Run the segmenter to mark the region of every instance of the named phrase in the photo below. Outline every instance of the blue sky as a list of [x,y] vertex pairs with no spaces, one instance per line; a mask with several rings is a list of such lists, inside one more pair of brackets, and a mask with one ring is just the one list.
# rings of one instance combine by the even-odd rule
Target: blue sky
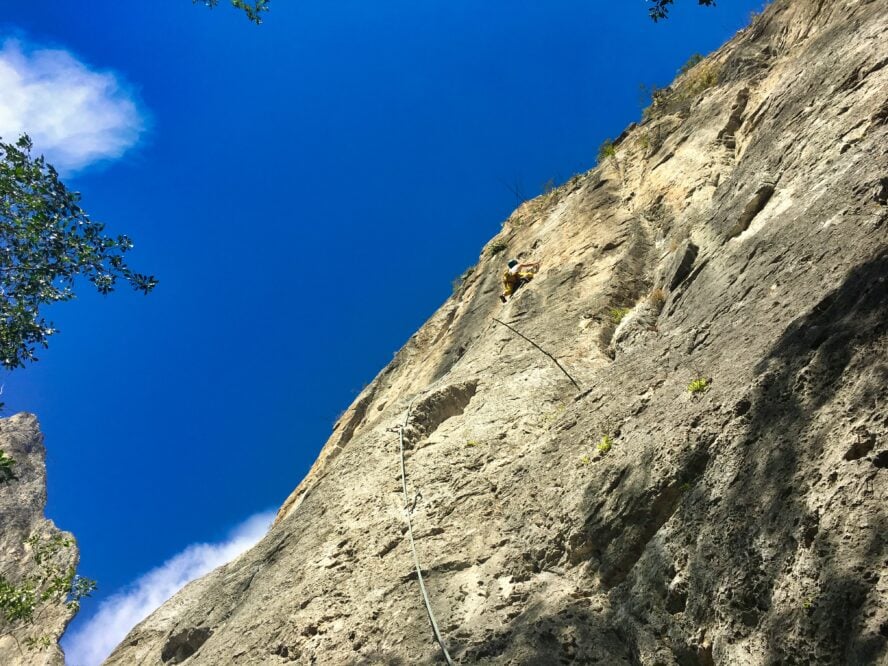
[[[640,116],[639,84],[665,85],[691,53],[712,51],[744,24],[762,2],[739,0],[708,9],[680,0],[668,22],[650,23],[642,0],[384,2],[275,0],[261,28],[226,6],[210,11],[185,0],[149,2],[31,0],[3,5],[0,42],[14,38],[27,67],[47,47],[64,51],[71,60],[51,85],[90,85],[98,100],[93,107],[73,110],[50,85],[30,107],[51,106],[61,117],[21,112],[21,123],[73,124],[71,132],[53,143],[47,130],[38,146],[67,165],[67,183],[84,194],[84,207],[112,231],[133,236],[132,267],[157,275],[161,284],[149,298],[122,291],[105,298],[87,292],[49,312],[60,331],[38,363],[4,377],[7,412],[37,412],[47,438],[50,517],[80,540],[83,574],[99,579],[99,602],[197,542],[224,543],[233,527],[255,513],[278,507],[311,465],[338,415],[450,293],[452,279],[470,265],[516,203],[504,182],[535,196],[547,180],[562,181],[593,166],[597,147]],[[85,134],[92,142],[78,160],[71,143]],[[99,605],[87,603],[74,628],[84,625]]]

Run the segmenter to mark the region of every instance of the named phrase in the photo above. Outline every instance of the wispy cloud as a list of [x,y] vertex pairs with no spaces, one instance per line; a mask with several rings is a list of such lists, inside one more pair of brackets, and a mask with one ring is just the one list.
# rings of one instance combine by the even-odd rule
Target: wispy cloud
[[145,116],[126,83],[115,73],[92,69],[66,50],[43,48],[16,38],[0,40],[0,136],[7,141],[13,141],[22,133],[29,133],[35,144],[35,148],[63,173],[72,173],[92,164],[118,158],[137,143],[146,126]]
[[236,557],[254,545],[267,532],[276,512],[270,511],[254,515],[233,529],[225,540],[219,543],[191,545],[159,567],[143,575],[127,588],[103,601],[95,615],[82,626],[65,635],[61,642],[66,654],[66,663],[70,666],[95,666],[101,663],[125,637],[132,628],[188,583]]

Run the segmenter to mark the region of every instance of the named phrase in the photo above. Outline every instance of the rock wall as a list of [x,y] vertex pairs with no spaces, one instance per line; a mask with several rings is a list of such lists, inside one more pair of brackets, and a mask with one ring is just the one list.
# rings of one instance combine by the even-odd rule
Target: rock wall
[[[29,538],[36,537],[45,542],[57,537],[74,540],[70,533],[60,531],[51,520],[45,518],[46,488],[45,450],[37,419],[33,415],[21,413],[9,418],[0,419],[0,450],[16,462],[12,469],[17,478],[0,485],[0,518],[2,525],[0,532],[0,574],[17,586],[25,577],[37,574],[39,566],[35,561],[33,548],[27,544]],[[0,615],[0,663],[4,666],[63,666],[65,660],[57,642],[76,612],[61,603],[45,603],[38,606],[32,623],[10,622]],[[52,558],[53,564],[63,570],[77,566],[80,554],[74,544],[60,549]],[[27,641],[30,637],[48,639],[48,645],[29,647]]]
[[[888,16],[884,2],[859,0],[777,0],[750,26],[660,94],[643,122],[627,128],[601,166],[516,209],[456,293],[411,339],[342,417],[313,468],[282,507],[276,523],[256,548],[187,587],[133,630],[107,664],[432,664],[443,660],[422,605],[406,531],[396,428],[406,420],[406,467],[414,532],[433,608],[454,661],[467,664],[888,664],[888,471]],[[512,256],[543,261],[541,273],[504,305],[497,300],[504,260]],[[581,390],[541,351],[493,320],[496,316],[557,357]]]

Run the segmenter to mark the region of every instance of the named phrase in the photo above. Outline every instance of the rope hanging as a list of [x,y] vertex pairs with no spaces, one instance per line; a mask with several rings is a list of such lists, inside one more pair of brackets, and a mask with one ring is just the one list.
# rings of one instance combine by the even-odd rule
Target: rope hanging
[[507,328],[528,342],[552,360],[563,373],[564,373],[577,389],[578,391],[582,391],[581,387],[577,382],[554,356],[532,340],[520,332],[510,325],[494,317],[492,320]]
[[400,452],[400,461],[402,485],[404,496],[404,511],[408,529],[408,533],[419,585],[431,625],[436,639],[442,651],[448,666],[453,666],[453,662],[449,654],[432,609],[430,599],[425,586],[412,528],[411,514],[412,510],[409,499],[406,478],[406,471],[404,451],[404,430],[407,424],[412,406],[412,401],[408,408],[404,423],[398,427]]

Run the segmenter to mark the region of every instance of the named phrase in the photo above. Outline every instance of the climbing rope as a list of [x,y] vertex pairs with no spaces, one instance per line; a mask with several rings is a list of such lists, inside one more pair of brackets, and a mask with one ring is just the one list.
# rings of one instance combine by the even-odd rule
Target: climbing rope
[[577,389],[578,391],[582,391],[581,387],[577,382],[554,356],[543,348],[538,344],[520,332],[510,325],[494,317],[492,320],[507,328],[528,342],[552,360],[563,373],[564,373]]
[[406,478],[406,471],[404,449],[404,430],[407,425],[413,402],[411,401],[403,424],[398,427],[400,452],[400,461],[402,484],[404,496],[404,512],[407,524],[409,539],[414,561],[419,585],[431,625],[436,639],[442,651],[448,666],[453,666],[453,662],[449,654],[434,615],[429,596],[426,590],[413,534],[411,516],[412,510],[408,493]]

